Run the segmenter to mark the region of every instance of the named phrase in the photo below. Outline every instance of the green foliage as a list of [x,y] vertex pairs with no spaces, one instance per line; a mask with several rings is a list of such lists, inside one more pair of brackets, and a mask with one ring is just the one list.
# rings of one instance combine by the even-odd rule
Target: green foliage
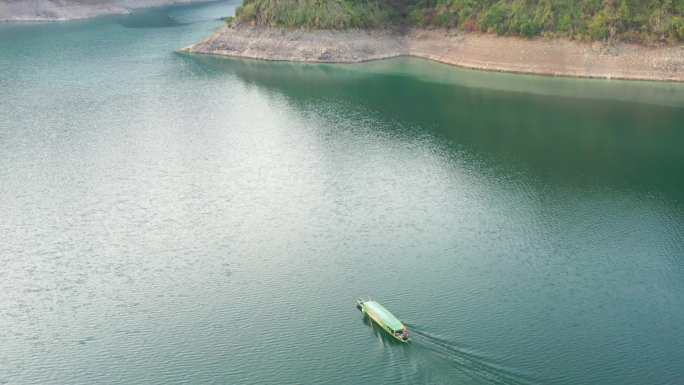
[[588,33],[591,38],[595,40],[603,40],[608,38],[610,25],[609,19],[604,12],[599,12],[591,21],[588,26]]
[[506,33],[508,28],[508,20],[510,12],[505,4],[497,3],[488,9],[483,14],[479,21],[480,28],[485,31],[496,31],[497,34],[502,35]]
[[392,23],[396,15],[395,8],[387,7],[384,1],[378,0],[244,0],[244,4],[236,9],[236,19],[237,23],[292,28],[332,29],[380,27]]
[[249,24],[296,28],[312,28],[329,29],[385,27],[391,24],[405,24],[423,27],[457,28],[468,31],[477,31],[528,37],[546,36],[588,40],[614,40],[635,41],[651,43],[684,41],[684,0],[244,0],[244,4],[237,9],[234,24]]
[[672,35],[676,36],[676,40],[677,39],[681,41],[684,41],[684,17],[677,17],[672,19]]
[[[476,29],[483,32],[494,32],[500,35],[515,35],[527,37],[542,36],[567,37],[588,40],[605,40],[610,39],[653,43],[662,41],[679,42],[684,41],[682,26],[684,18],[684,0],[416,0],[410,7],[410,22],[420,26],[442,26],[447,25],[469,30]],[[444,21],[443,15],[447,15],[448,23]]]

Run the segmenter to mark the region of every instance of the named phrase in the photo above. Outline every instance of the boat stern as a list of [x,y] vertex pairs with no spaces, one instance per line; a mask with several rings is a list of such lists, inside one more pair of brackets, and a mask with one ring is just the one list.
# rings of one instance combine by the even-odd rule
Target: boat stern
[[395,331],[393,334],[394,337],[401,342],[409,342],[409,333],[408,329],[404,326],[403,329]]

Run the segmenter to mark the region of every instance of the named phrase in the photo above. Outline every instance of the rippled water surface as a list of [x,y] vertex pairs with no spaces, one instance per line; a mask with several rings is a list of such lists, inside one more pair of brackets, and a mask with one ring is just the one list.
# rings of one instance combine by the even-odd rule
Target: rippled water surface
[[[0,384],[365,384],[684,384],[684,85],[548,78],[466,71],[414,59],[401,59],[357,65],[301,65],[193,57],[173,52],[209,34],[235,6],[222,3],[201,6],[148,10],[136,14],[67,23],[0,25]],[[361,294],[373,296],[411,326],[413,343],[399,346],[366,322],[352,304]]]

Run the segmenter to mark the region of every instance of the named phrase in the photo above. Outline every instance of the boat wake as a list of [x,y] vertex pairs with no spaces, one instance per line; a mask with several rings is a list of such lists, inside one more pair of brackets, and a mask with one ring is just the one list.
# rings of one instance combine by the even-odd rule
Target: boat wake
[[410,327],[412,335],[412,343],[426,349],[449,363],[453,364],[454,368],[478,383],[501,385],[536,385],[540,383],[527,375],[518,373],[491,360],[471,352],[455,343],[428,332],[414,325],[406,324]]

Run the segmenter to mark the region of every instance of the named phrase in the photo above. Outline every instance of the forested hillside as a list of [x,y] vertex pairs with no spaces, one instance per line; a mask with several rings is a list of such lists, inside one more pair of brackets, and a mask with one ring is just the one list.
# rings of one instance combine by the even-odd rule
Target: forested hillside
[[295,28],[299,27],[321,29],[370,28],[387,26],[400,22],[398,15],[398,8],[391,1],[383,0],[244,0],[243,5],[237,8],[235,21],[239,23],[247,23],[261,25]]
[[560,36],[581,39],[602,40],[611,38],[632,41],[682,41],[684,37],[684,0],[491,0],[420,0],[411,10],[410,21],[420,26],[456,27],[466,30],[492,32],[502,35],[518,35],[530,37],[540,35]]
[[501,35],[564,37],[581,40],[618,40],[651,43],[675,43],[684,41],[684,0],[405,0],[244,0],[244,4],[237,9],[235,19],[230,22],[294,28],[317,28],[330,29],[387,27],[393,25],[454,28],[467,31],[491,32]]

